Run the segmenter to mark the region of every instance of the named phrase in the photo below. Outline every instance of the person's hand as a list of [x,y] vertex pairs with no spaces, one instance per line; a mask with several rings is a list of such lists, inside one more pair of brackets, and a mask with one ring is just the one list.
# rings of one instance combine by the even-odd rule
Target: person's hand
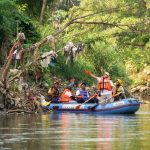
[[97,94],[93,94],[93,96],[91,97],[96,98],[97,96]]
[[83,96],[82,95],[78,95],[77,98],[82,99],[83,99]]
[[92,74],[92,72],[88,70],[84,70],[84,73],[89,76],[93,75]]
[[123,92],[118,92],[120,93],[114,94],[112,96],[113,98],[121,94]]

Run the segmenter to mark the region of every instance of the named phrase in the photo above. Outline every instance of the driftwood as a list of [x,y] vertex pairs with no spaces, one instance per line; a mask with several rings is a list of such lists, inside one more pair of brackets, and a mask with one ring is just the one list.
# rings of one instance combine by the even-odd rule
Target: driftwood
[[29,111],[21,109],[16,109],[14,110],[9,110],[5,113],[24,113],[33,114],[35,112],[33,111]]

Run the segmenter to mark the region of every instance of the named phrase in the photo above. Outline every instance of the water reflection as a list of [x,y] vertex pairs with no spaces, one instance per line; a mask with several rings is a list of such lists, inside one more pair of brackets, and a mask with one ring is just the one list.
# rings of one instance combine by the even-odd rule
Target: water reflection
[[76,149],[85,150],[118,150],[131,149],[135,150],[142,149],[147,150],[150,146],[149,142],[150,138],[150,125],[149,127],[150,119],[150,107],[145,105],[141,106],[149,108],[142,108],[137,114],[133,115],[92,115],[68,113],[55,113],[40,115],[17,115],[1,116],[0,127],[0,150],[37,150],[78,150]]
[[136,149],[142,146],[140,142],[139,125],[139,119],[137,115],[129,116],[104,116],[90,115],[92,116],[86,115],[77,115],[75,114],[70,116],[70,114],[66,113],[62,113],[64,114],[52,114],[51,113],[50,118],[55,116],[58,120],[59,122],[61,119],[62,124],[61,125],[61,129],[62,133],[60,142],[61,148],[63,150],[75,149],[78,147],[85,149],[85,148],[92,149],[98,149],[96,150],[104,149],[108,150],[115,149],[120,149],[124,146],[123,145],[129,148]]

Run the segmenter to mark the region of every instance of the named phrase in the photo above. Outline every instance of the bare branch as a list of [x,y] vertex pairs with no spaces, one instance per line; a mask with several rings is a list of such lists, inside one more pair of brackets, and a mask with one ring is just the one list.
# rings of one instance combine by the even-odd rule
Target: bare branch
[[[124,27],[122,26],[131,27],[129,25],[123,24],[112,23],[104,22],[100,22],[94,21],[90,22],[78,21],[73,21],[73,23],[86,24],[99,24],[111,26],[120,26]],[[132,25],[134,24],[129,24]]]

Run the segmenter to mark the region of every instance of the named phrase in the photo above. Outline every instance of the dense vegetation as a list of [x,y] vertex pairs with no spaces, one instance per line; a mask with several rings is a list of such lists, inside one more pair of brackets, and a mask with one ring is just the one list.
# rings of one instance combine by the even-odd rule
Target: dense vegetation
[[[144,69],[149,70],[150,64],[149,65],[150,55],[150,21],[150,4],[149,0],[100,0],[102,1],[94,0],[90,0],[74,1],[47,0],[40,1],[32,0],[21,0],[23,1],[15,0],[10,1],[8,0],[0,0],[0,54],[0,65],[3,66],[6,56],[16,37],[17,30],[25,33],[26,39],[24,46],[26,48],[43,38],[56,32],[69,22],[68,26],[64,30],[57,39],[56,46],[57,50],[63,49],[65,43],[72,41],[76,43],[81,42],[85,43],[85,50],[84,54],[80,55],[77,61],[72,64],[66,65],[63,53],[63,51],[59,52],[56,66],[44,69],[39,65],[38,66],[43,73],[44,81],[50,84],[49,74],[57,76],[66,79],[72,76],[80,80],[85,80],[90,83],[92,82],[88,77],[83,74],[83,69],[88,69],[98,75],[102,74],[104,70],[110,72],[113,80],[120,78],[124,80],[128,84],[138,85],[147,83],[149,79],[147,72],[143,74]],[[40,47],[38,52],[40,54],[51,49],[46,43]],[[54,25],[54,21],[60,20],[57,29]],[[34,71],[34,66],[27,68],[31,71]],[[43,5],[47,6],[41,12]]]

